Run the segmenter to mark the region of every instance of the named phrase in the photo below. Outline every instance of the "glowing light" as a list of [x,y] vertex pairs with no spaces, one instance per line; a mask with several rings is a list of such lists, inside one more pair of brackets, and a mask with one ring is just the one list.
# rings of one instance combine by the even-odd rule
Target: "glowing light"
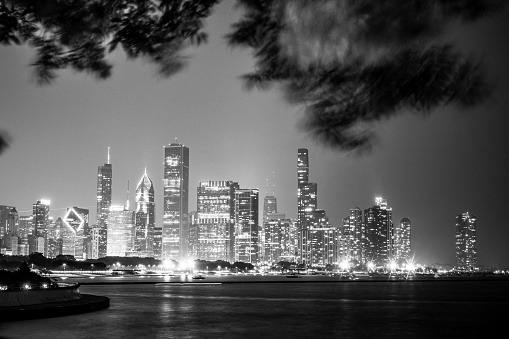
[[348,259],[344,259],[340,264],[341,268],[344,270],[348,270],[348,269],[350,265]]
[[389,268],[391,271],[395,271],[397,268],[398,267],[396,262],[395,261],[391,261],[389,264]]
[[40,200],[41,204],[46,205],[50,205],[50,200],[48,199],[42,199]]
[[42,286],[43,289],[46,289],[48,286],[45,282]]
[[30,289],[31,289],[31,286],[29,284],[25,284],[24,283],[23,288],[27,290]]
[[367,263],[368,270],[374,270],[376,266],[375,265],[373,262],[368,262],[368,265]]
[[175,265],[174,264],[172,260],[167,260],[169,259],[163,261],[163,267],[167,268],[171,268]]

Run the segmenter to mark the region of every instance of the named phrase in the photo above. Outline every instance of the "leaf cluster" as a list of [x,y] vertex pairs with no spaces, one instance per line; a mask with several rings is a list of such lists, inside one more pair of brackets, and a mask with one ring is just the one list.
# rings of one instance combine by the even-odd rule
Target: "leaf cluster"
[[36,57],[33,63],[35,77],[39,84],[49,83],[56,78],[56,71],[70,67],[79,72],[85,72],[99,79],[108,78],[111,74],[112,65],[105,57],[120,45],[130,58],[144,57],[157,65],[163,75],[170,76],[184,67],[185,59],[178,54],[186,47],[206,41],[207,36],[203,29],[203,20],[210,15],[213,6],[219,1],[217,0],[69,0],[13,0],[0,2],[0,44],[18,44],[27,43],[36,49]]

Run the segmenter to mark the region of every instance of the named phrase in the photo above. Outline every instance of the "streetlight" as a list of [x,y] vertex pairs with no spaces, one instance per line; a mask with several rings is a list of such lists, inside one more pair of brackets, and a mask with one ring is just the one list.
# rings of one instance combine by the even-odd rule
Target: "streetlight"
[[66,263],[63,263],[64,272],[64,276],[65,274]]
[[95,264],[91,264],[91,269],[93,273],[94,265]]

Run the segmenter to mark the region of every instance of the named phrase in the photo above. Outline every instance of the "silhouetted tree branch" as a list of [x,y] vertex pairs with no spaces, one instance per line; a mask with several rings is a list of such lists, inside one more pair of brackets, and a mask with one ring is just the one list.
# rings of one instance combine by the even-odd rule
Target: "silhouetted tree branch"
[[237,0],[244,14],[241,20],[233,25],[233,31],[227,36],[230,46],[252,48],[256,63],[255,72],[242,76],[247,88],[270,88],[272,84],[280,85],[288,102],[304,106],[306,114],[301,127],[324,144],[346,150],[362,150],[370,148],[373,137],[369,127],[373,122],[409,111],[428,113],[438,106],[454,104],[463,108],[478,104],[489,96],[491,88],[483,76],[480,64],[459,54],[450,43],[442,41],[442,36],[448,25],[455,20],[470,22],[495,12],[503,6],[503,1],[473,0],[400,0],[382,1],[370,0],[348,1],[323,0],[307,1]]

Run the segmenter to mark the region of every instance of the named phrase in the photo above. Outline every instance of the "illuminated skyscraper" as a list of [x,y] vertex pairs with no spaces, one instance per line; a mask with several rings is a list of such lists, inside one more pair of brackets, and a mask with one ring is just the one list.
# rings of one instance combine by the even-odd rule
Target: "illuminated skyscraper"
[[33,220],[34,234],[36,241],[36,251],[44,255],[47,255],[47,235],[49,224],[49,216],[50,202],[49,200],[41,199],[36,202],[33,206]]
[[163,192],[164,196],[164,207],[162,237],[162,259],[173,259],[179,261],[187,259],[188,237],[189,228],[188,221],[188,206],[189,184],[189,148],[179,143],[174,143],[164,147],[165,156],[164,165]]
[[235,189],[235,234],[234,245],[235,261],[257,264],[258,260],[259,244],[258,199],[259,193],[258,189]]
[[197,241],[196,252],[198,259],[213,261],[217,260],[234,261],[234,236],[235,214],[235,190],[239,188],[238,183],[231,181],[200,181],[197,193]]
[[308,181],[309,175],[308,150],[301,147],[298,151],[297,167],[298,181],[298,224],[299,240],[300,260],[303,264],[318,266],[335,263],[337,256],[337,241],[338,231],[336,227],[330,225],[324,210],[319,210],[317,202],[317,184]]
[[362,255],[361,246],[363,235],[362,211],[358,207],[350,209],[350,213],[349,217],[343,219],[343,228],[340,237],[340,241],[338,245],[339,254],[337,259],[341,262],[345,260],[362,262]]
[[392,219],[392,208],[387,207],[387,200],[377,196],[376,201],[376,205],[364,211],[364,221],[367,233],[368,247],[366,251],[367,260],[373,262],[378,265],[387,265],[393,258],[393,241],[394,231]]
[[154,257],[154,238],[155,216],[154,187],[151,180],[148,176],[145,168],[145,172],[138,184],[136,190],[136,211],[134,248],[133,251],[139,257]]
[[456,224],[455,228],[456,238],[456,256],[458,268],[467,269],[475,268],[477,264],[476,230],[476,216],[467,212],[456,216]]
[[396,231],[395,238],[395,254],[396,260],[405,262],[410,259],[411,245],[411,222],[409,218],[402,218],[399,226]]
[[63,229],[61,230],[62,244],[62,255],[71,255],[78,259],[87,259],[86,254],[85,233],[89,233],[89,211],[86,209],[75,207],[67,208],[66,214],[63,219]]
[[19,222],[18,213],[15,207],[9,206],[0,205],[0,247],[3,253],[14,255],[18,254],[17,242],[15,248],[13,248],[11,238],[16,237],[16,241],[19,236],[18,228],[19,226]]
[[112,165],[110,164],[109,147],[108,150],[108,162],[102,166],[98,166],[97,189],[97,226],[99,229],[99,240],[98,257],[105,257],[107,252],[107,230],[108,214],[111,206],[112,190]]
[[134,211],[129,210],[124,206],[112,206],[111,205],[107,223],[108,227],[107,234],[107,256],[130,256],[133,248],[134,222],[135,215]]

